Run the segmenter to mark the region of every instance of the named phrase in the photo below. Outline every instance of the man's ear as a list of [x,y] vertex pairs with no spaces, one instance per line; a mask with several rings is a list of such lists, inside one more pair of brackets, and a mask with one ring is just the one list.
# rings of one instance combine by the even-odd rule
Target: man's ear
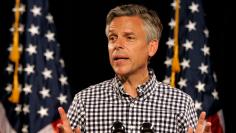
[[148,52],[149,57],[150,57],[154,56],[158,49],[159,41],[155,39],[155,40],[150,41],[148,45],[148,51],[149,53]]

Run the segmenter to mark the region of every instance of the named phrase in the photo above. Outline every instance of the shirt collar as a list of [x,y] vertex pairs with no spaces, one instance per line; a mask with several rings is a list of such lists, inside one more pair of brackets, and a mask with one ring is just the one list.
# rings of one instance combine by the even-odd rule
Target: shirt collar
[[[151,69],[149,69],[149,80],[146,82],[142,84],[138,85],[137,90],[139,97],[143,97],[144,96],[151,91],[153,87],[156,80],[156,77],[153,70]],[[128,95],[124,90],[124,89],[123,85],[121,81],[118,77],[117,74],[113,79],[113,86],[115,87],[113,87],[115,91],[118,95],[124,96],[128,96]]]

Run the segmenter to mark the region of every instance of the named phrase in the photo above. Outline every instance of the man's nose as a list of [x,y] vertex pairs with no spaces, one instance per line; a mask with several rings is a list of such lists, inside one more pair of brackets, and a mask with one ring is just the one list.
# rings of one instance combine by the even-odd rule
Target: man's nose
[[123,38],[118,38],[115,43],[115,48],[123,48],[126,42],[125,41]]

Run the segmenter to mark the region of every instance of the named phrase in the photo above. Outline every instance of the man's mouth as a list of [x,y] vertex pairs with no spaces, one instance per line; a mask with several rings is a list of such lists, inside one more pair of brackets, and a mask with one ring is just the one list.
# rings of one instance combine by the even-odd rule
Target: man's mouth
[[123,60],[129,59],[127,58],[113,58],[114,61]]
[[113,56],[113,60],[115,61],[122,60],[130,59],[126,56],[120,55],[117,55]]

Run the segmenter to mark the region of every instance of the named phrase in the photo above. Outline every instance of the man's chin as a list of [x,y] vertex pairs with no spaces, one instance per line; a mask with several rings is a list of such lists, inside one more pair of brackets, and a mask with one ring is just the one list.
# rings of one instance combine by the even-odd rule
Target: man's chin
[[125,77],[127,75],[127,71],[121,70],[115,70],[116,75],[118,75],[120,77]]

